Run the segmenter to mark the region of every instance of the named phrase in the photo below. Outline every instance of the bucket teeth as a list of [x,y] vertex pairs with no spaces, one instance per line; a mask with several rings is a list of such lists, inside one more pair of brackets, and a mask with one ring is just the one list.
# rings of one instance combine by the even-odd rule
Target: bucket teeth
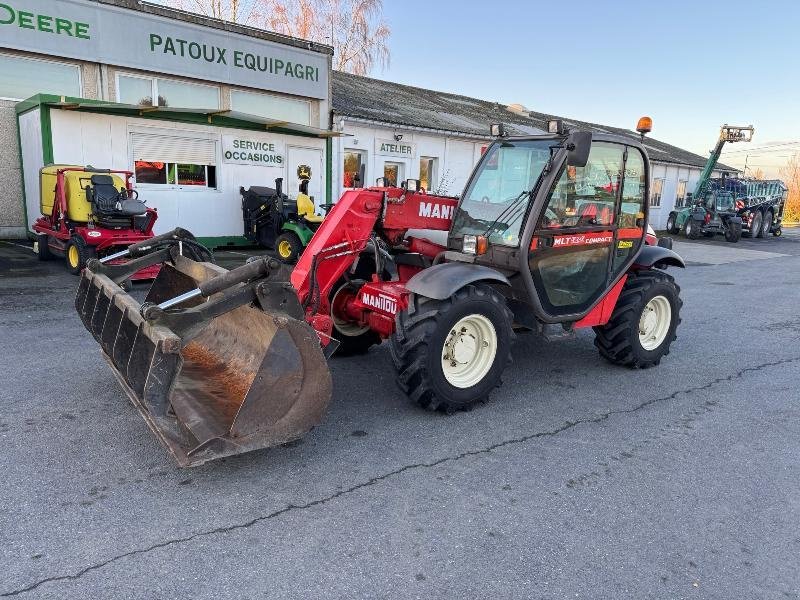
[[[169,328],[143,319],[139,303],[104,274],[83,270],[74,304],[83,323],[99,344],[121,386],[151,428],[181,466],[191,466],[225,456],[276,445],[296,439],[321,421],[331,394],[331,378],[316,334],[306,323],[279,312],[267,313],[253,306],[239,306],[210,319],[184,339]],[[225,271],[215,265],[191,261],[180,257],[175,266],[164,264],[147,297],[170,299]],[[215,297],[180,308],[186,312],[202,310],[204,302],[214,302]]]

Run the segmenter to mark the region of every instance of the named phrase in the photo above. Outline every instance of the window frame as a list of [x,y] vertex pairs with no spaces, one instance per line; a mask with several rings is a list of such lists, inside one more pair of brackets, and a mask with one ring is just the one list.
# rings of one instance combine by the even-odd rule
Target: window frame
[[[234,95],[237,93],[250,94],[256,96],[260,96],[276,98],[280,100],[288,100],[304,104],[308,109],[308,123],[298,123],[296,124],[311,126],[312,124],[312,101],[300,98],[285,96],[258,91],[243,89],[232,88],[229,90],[230,108],[233,111],[239,111],[234,106]],[[254,115],[257,116],[261,116],[264,118],[274,118],[261,115]]]
[[[368,180],[367,167],[367,151],[362,149],[354,148],[344,148],[342,152],[342,160],[341,164],[342,168],[342,189],[361,189],[345,185],[345,166],[344,162],[348,154],[355,154],[359,155],[360,159],[359,167],[364,166],[364,180]],[[366,181],[361,181],[360,183],[361,187],[366,187]]]
[[[31,57],[0,50],[0,57],[5,57],[13,59],[58,65],[74,68],[77,72],[78,76],[78,81],[79,97],[83,97],[83,77],[81,65],[66,61],[47,58]],[[28,98],[18,98],[14,97],[0,96],[0,100],[19,102]]]
[[427,192],[432,193],[433,189],[437,188],[438,182],[437,182],[439,158],[434,156],[420,155],[419,160],[419,168],[420,186],[421,184],[421,176],[422,168],[421,170],[422,162],[424,161],[428,162],[428,187],[424,189]]
[[[134,174],[134,181],[137,189],[160,191],[172,191],[213,192],[221,192],[219,185],[219,165],[196,165],[204,167],[205,173],[205,185],[184,185],[177,183],[177,165],[194,165],[197,163],[179,163],[164,161],[166,166],[165,173],[167,181],[164,183],[140,182],[136,177],[136,160],[134,160],[131,169]],[[215,179],[216,187],[210,187],[208,184],[208,167],[211,166],[215,168]],[[170,170],[175,170],[175,175],[176,183],[169,183]]]
[[[158,80],[174,83],[215,89],[217,93],[217,107],[204,107],[210,110],[220,110],[222,105],[222,91],[219,85],[200,83],[178,79],[121,71],[115,72],[115,97],[117,102],[125,104],[134,104],[129,102],[123,102],[120,97],[120,77],[126,77],[134,79],[149,80],[151,87],[151,99],[156,99],[156,104],[151,106],[158,107]],[[171,108],[188,108],[186,107],[176,107]],[[204,110],[200,108],[191,110]],[[170,106],[166,106],[165,108],[170,108]]]
[[[688,179],[679,179],[677,184],[676,191],[676,196],[675,207],[683,207],[686,197],[688,185]],[[681,188],[681,186],[683,186],[683,193],[679,195],[679,191]]]
[[[663,187],[667,177],[653,177],[648,202],[649,209],[660,209],[663,196]],[[657,194],[657,203],[655,200]],[[658,192],[655,191],[658,187]]]
[[395,186],[399,187],[404,180],[405,182],[405,174],[406,162],[387,160],[383,162],[383,177],[386,177],[386,165],[392,165],[397,167],[397,175],[396,179]]

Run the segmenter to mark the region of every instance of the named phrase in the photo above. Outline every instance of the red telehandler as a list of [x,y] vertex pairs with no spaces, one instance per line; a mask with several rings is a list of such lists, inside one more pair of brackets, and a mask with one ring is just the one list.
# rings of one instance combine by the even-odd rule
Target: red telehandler
[[[685,265],[680,257],[667,248],[645,244],[650,176],[649,160],[642,144],[627,138],[565,130],[555,121],[552,134],[517,138],[500,137],[486,150],[459,199],[426,194],[413,179],[400,186],[347,190],[320,226],[293,271],[271,258],[259,257],[231,271],[183,256],[189,233],[180,229],[130,247],[126,265],[110,265],[91,260],[82,277],[75,306],[88,330],[94,335],[124,390],[181,466],[295,440],[321,421],[331,394],[330,353],[359,353],[387,339],[401,388],[418,404],[428,409],[457,410],[488,398],[509,363],[515,332],[529,330],[551,339],[572,336],[578,329],[592,327],[600,354],[614,364],[643,368],[656,365],[668,352],[680,319],[679,288],[663,268]],[[164,263],[142,306],[116,284],[144,266]],[[447,247],[407,234],[410,229],[448,230]]]

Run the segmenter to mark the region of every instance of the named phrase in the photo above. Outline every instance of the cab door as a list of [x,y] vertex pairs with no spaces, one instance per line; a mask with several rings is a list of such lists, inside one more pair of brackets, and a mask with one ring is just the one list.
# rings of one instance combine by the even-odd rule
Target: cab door
[[[593,142],[586,167],[565,167],[552,190],[534,231],[529,252],[529,266],[534,284],[543,309],[551,317],[580,314],[589,310],[605,293],[614,277],[627,268],[640,247],[644,222],[645,164],[641,154],[637,149],[610,142]],[[630,184],[623,193],[626,153],[631,167]],[[621,202],[624,196],[636,201]]]

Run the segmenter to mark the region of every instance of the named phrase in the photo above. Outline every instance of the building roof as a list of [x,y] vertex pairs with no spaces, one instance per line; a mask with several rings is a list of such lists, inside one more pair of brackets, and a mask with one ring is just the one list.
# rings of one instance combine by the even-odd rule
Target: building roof
[[[640,135],[634,131],[536,112],[513,111],[498,103],[479,99],[333,71],[332,76],[332,103],[334,115],[364,120],[376,123],[435,130],[480,139],[489,139],[489,124],[502,122],[512,135],[528,135],[546,132],[547,120],[561,118],[567,127],[615,134],[638,140]],[[707,158],[647,136],[644,144],[652,161],[703,168]],[[715,170],[738,170],[720,163]]]
[[261,29],[247,26],[167,6],[140,0],[93,0],[96,2],[160,16],[234,33],[318,52],[324,54],[333,55],[333,48],[330,46]]

